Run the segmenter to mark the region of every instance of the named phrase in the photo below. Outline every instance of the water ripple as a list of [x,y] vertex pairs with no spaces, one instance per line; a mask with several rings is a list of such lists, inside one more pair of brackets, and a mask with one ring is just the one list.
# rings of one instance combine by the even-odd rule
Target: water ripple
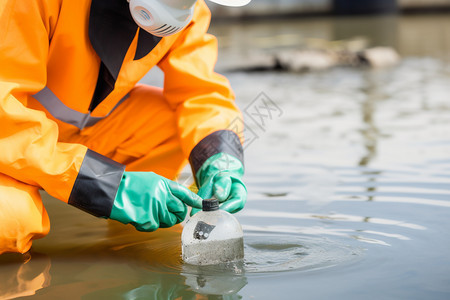
[[336,221],[355,222],[363,222],[377,224],[396,226],[412,229],[422,230],[426,230],[426,227],[416,224],[393,220],[381,218],[365,217],[353,215],[341,214],[317,215],[319,214],[305,213],[279,212],[258,210],[257,210],[247,210],[241,215],[246,217],[279,218],[304,219],[316,219]]

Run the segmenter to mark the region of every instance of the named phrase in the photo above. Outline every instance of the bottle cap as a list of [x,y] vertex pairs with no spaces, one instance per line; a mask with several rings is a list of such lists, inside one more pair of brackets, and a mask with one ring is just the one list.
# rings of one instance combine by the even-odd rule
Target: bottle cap
[[215,211],[219,209],[219,200],[214,197],[213,197],[209,199],[204,199],[202,202],[202,210],[205,211]]

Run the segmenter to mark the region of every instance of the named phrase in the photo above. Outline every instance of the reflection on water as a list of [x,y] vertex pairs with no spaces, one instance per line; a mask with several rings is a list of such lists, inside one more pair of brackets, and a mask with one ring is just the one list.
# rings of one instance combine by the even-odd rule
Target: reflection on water
[[21,297],[34,295],[36,291],[49,286],[51,282],[50,270],[51,264],[50,258],[46,255],[37,255],[32,258],[30,253],[23,254],[8,254],[10,253],[0,256],[0,263],[2,267],[0,274],[0,299],[12,299]]
[[[396,47],[405,58],[397,67],[379,70],[340,68],[302,74],[274,72],[226,72],[244,112],[262,90],[283,110],[281,116],[268,120],[263,128],[246,119],[247,125],[258,137],[246,150],[246,179],[249,195],[246,209],[236,215],[244,229],[245,259],[243,264],[197,267],[181,262],[180,227],[159,230],[153,233],[136,232],[132,227],[94,218],[46,196],[45,200],[52,223],[50,236],[35,242],[30,256],[2,256],[0,260],[0,299],[31,295],[38,299],[59,298],[63,295],[86,299],[276,299],[283,298],[298,299],[300,295],[307,299],[448,299],[450,295],[450,238],[448,234],[450,206],[450,70],[448,58],[450,38],[443,30],[450,17],[422,16],[384,19],[324,19],[294,20],[262,26],[218,26],[214,28],[222,46],[222,71],[227,63],[233,64],[253,50],[256,44],[261,49],[296,46],[309,37],[330,39],[349,38],[366,27],[369,40]],[[433,34],[423,35],[424,28],[432,29]]]
[[200,294],[213,295],[235,295],[248,283],[247,278],[245,275],[245,265],[241,262],[231,262],[226,264],[202,266],[196,265],[185,264],[182,266],[183,270],[181,273],[185,278],[185,284],[193,291]]

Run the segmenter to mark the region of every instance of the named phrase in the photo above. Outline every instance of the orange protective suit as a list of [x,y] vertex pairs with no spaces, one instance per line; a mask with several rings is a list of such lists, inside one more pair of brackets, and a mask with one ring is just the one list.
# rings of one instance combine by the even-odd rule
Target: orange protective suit
[[[158,38],[138,29],[131,21],[126,0],[99,1],[95,0],[0,0],[0,252],[25,252],[30,248],[32,239],[44,236],[49,230],[49,221],[38,192],[42,188],[52,196],[97,216],[108,217],[123,170],[151,171],[173,179],[189,158],[195,171],[209,156],[219,152],[241,153],[242,128],[241,115],[234,102],[234,96],[227,80],[213,71],[218,51],[216,38],[206,33],[209,26],[210,12],[202,0],[198,1],[192,21],[185,29],[173,36]],[[160,67],[165,74],[164,89],[136,84],[154,66]],[[201,142],[205,145],[213,144],[212,148],[193,149]]]

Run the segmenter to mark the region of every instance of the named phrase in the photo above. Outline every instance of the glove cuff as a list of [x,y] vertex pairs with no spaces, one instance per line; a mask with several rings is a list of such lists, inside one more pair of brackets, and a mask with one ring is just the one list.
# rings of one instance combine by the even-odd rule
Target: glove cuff
[[221,153],[225,153],[231,155],[239,160],[243,164],[244,159],[243,148],[241,144],[240,140],[237,134],[230,130],[220,130],[210,134],[201,140],[193,149],[190,154],[189,159],[190,164],[192,168],[193,173],[195,177],[198,171],[204,164],[209,158],[216,154]]
[[97,217],[109,217],[118,188],[121,181],[125,166],[110,159],[100,154],[88,149],[71,192],[68,203]]

